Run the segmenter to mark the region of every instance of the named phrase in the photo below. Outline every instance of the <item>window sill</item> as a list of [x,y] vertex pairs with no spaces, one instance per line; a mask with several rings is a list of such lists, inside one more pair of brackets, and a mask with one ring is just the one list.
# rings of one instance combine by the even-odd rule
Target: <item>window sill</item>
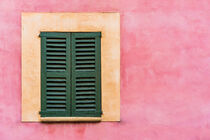
[[41,117],[40,120],[42,122],[98,122],[102,120],[102,118],[100,117]]

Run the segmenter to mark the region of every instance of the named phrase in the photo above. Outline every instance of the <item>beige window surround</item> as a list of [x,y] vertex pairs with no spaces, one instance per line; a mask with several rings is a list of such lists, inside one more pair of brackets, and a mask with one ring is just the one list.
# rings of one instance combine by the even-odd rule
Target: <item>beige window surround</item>
[[[22,122],[58,121],[120,121],[120,14],[118,13],[22,13]],[[42,31],[70,32],[96,32],[100,31],[102,33],[101,44],[101,69],[102,73],[101,77],[102,89],[102,110],[103,112],[102,117],[50,117],[40,118],[39,114],[41,101],[40,78],[41,61],[40,50],[41,48],[39,34]]]

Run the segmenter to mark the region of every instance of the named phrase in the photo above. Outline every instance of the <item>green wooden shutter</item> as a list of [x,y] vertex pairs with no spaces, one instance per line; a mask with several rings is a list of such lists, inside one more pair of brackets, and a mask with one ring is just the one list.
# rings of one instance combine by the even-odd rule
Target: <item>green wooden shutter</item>
[[41,111],[40,113],[42,117],[49,117],[70,116],[70,89],[71,91],[70,82],[70,77],[71,73],[70,68],[70,33],[59,33],[41,32],[40,36],[41,38]]
[[86,33],[72,33],[72,88],[72,116],[89,117],[96,117],[101,116],[101,50],[100,52],[101,46],[101,33],[97,32],[90,32]]

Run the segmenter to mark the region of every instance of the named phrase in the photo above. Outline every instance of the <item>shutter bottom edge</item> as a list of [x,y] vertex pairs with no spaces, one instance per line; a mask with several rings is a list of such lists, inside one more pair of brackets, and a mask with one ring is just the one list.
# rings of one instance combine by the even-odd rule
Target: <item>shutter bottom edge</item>
[[86,111],[88,112],[84,111],[85,112],[81,111],[75,111],[77,112],[72,112],[72,117],[101,117],[102,112],[100,111],[92,111],[94,112],[88,111],[90,112]]
[[40,120],[42,122],[99,122],[103,119],[100,117],[41,117]]
[[70,116],[70,112],[64,111],[40,111],[41,118],[42,117],[69,117]]

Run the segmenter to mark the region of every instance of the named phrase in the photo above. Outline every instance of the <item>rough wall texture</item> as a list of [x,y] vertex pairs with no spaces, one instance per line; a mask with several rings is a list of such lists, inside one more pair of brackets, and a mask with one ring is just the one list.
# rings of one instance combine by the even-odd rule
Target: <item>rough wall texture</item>
[[[210,0],[136,0],[101,0],[99,1],[91,0],[2,0],[0,2],[0,116],[0,139],[3,140],[38,140],[74,139],[81,140],[88,139],[92,140],[96,139],[101,140],[113,139],[130,140],[210,140],[210,44]],[[121,123],[58,123],[49,124],[33,123],[21,123],[21,55],[21,12],[121,12]]]

